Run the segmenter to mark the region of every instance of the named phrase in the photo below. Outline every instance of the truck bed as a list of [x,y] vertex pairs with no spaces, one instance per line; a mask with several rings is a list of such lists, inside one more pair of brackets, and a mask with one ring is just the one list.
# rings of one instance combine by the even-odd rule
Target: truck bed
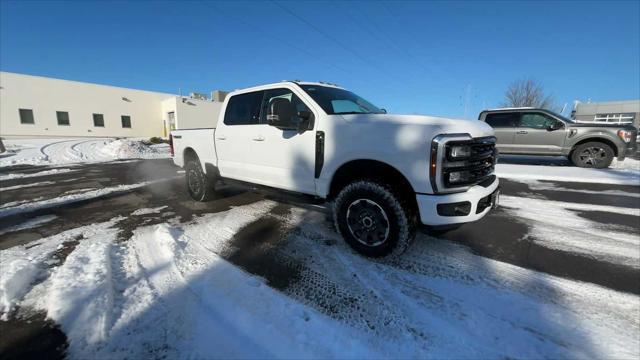
[[185,153],[192,149],[198,157],[201,163],[202,168],[205,169],[207,163],[217,166],[217,159],[214,140],[215,132],[215,128],[199,128],[197,129],[185,129],[175,130],[171,132],[174,152],[173,161],[177,166],[184,167],[184,163]]

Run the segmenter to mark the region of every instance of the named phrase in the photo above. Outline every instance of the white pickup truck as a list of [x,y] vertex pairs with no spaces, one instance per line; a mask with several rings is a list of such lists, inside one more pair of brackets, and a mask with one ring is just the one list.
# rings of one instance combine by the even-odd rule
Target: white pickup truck
[[227,96],[218,119],[211,119],[211,128],[178,130],[171,132],[171,151],[175,164],[185,169],[187,187],[192,199],[205,202],[214,194],[216,182],[234,181],[311,195],[331,202],[336,228],[348,244],[361,254],[378,257],[402,253],[409,245],[419,223],[438,229],[478,220],[496,206],[498,193],[498,179],[493,173],[496,160],[495,139],[493,129],[483,122],[421,116],[391,115],[351,92],[331,84],[288,81],[234,91]]

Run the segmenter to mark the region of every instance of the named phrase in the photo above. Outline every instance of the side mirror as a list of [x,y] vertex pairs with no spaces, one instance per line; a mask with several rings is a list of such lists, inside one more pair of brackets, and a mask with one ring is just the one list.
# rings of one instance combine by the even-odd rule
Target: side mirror
[[279,129],[284,130],[296,130],[300,132],[303,132],[307,130],[311,127],[313,119],[313,113],[305,110],[297,112],[295,116],[283,119],[278,115],[267,115],[267,119],[268,125],[273,126]]
[[563,125],[560,123],[557,122],[553,124],[548,126],[547,129],[549,131],[553,131],[558,130],[563,128]]

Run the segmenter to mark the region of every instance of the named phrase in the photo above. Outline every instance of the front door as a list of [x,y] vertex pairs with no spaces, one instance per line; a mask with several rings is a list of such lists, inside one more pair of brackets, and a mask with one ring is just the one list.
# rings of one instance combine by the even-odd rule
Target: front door
[[517,125],[514,142],[517,148],[515,152],[524,154],[545,155],[561,155],[566,135],[566,127],[564,123],[545,114],[534,112],[521,113],[520,119]]
[[246,162],[251,178],[250,182],[314,195],[315,191],[314,169],[315,165],[315,132],[310,128],[303,131],[291,130],[284,130],[268,125],[266,118],[276,116],[281,120],[285,118],[296,117],[299,111],[310,111],[309,107],[290,89],[286,88],[266,90],[261,109],[260,125],[251,128],[250,144]]

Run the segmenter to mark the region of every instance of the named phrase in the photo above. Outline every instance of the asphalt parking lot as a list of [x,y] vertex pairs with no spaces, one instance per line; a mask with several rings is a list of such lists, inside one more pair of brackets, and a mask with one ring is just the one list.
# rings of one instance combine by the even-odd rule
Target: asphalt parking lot
[[[233,236],[230,247],[220,252],[220,256],[250,273],[264,278],[270,286],[338,319],[355,315],[345,312],[344,303],[363,301],[357,290],[341,287],[341,283],[318,270],[318,263],[326,263],[324,269],[336,269],[321,254],[338,252],[354,256],[349,249],[329,235],[333,230],[329,212],[325,206],[306,199],[227,186],[220,187],[215,199],[206,203],[193,202],[187,195],[182,175],[168,159],[50,167],[21,166],[3,169],[0,194],[5,212],[0,219],[0,251],[29,243],[81,226],[123,217],[117,225],[119,242],[127,242],[136,228],[162,223],[185,224],[203,215],[219,213],[235,208],[269,201],[275,204],[270,211],[247,224]],[[390,266],[401,271],[411,273],[433,272],[432,266],[446,266],[446,262],[434,259],[446,249],[468,248],[474,254],[549,274],[595,284],[626,293],[640,294],[640,250],[631,245],[631,254],[613,254],[606,251],[575,250],[565,242],[554,243],[554,235],[566,239],[579,239],[595,233],[604,244],[617,241],[618,234],[640,235],[640,221],[636,213],[640,206],[640,188],[636,186],[545,181],[534,185],[501,178],[502,206],[482,220],[436,237],[425,229],[404,257]],[[9,320],[0,322],[0,353],[7,357],[54,355],[63,353],[67,343],[64,333],[41,313],[35,312],[20,315],[18,310]],[[561,226],[551,220],[536,219],[534,206],[554,204],[571,217]],[[80,237],[58,249],[55,255],[58,264],[84,239]],[[300,211],[306,212],[301,221],[292,224],[288,217]],[[42,219],[40,225],[23,228],[15,226],[35,219]],[[137,209],[159,209],[153,212],[130,217]],[[555,234],[541,231],[553,226],[558,227]],[[373,310],[362,307],[365,316]],[[447,258],[456,251],[446,250]],[[313,229],[306,226],[307,222],[315,224]],[[364,322],[371,329],[377,325]]]

